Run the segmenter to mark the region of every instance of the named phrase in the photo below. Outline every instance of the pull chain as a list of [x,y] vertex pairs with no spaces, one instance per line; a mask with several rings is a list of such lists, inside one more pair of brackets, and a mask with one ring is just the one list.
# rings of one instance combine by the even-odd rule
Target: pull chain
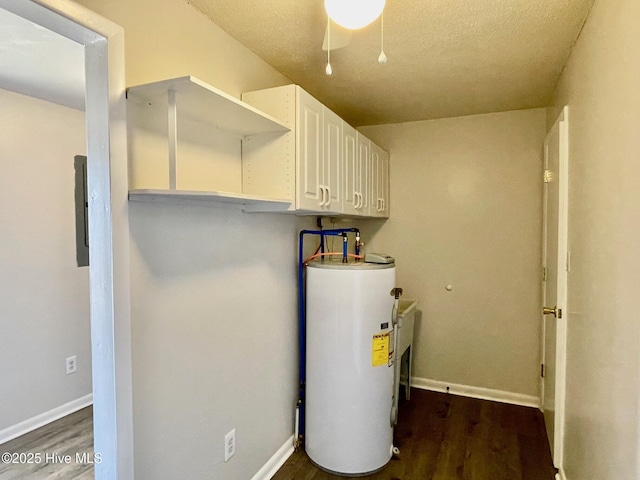
[[331,36],[330,19],[328,16],[327,23],[327,63],[325,71],[326,75],[331,76],[333,72],[332,69],[330,61],[331,43]]
[[381,64],[385,64],[387,61],[387,57],[384,51],[384,11],[381,15],[381,50],[380,54],[378,58],[378,62]]

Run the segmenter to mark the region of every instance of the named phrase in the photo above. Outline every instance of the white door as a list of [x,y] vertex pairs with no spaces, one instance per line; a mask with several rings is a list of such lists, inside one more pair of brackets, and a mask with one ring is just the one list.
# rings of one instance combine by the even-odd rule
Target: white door
[[544,196],[543,257],[543,305],[542,310],[543,352],[542,405],[547,433],[555,466],[559,468],[562,462],[566,349],[566,327],[567,239],[568,167],[568,110],[566,106],[562,113],[546,137],[544,147],[545,155]]

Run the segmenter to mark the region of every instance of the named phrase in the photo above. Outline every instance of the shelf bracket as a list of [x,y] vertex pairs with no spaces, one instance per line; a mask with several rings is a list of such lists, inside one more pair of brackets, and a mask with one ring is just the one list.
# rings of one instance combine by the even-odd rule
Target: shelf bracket
[[177,111],[175,90],[171,89],[168,89],[168,100],[167,104],[168,122],[168,156],[169,190],[176,190],[177,153],[177,146],[178,142],[177,133]]

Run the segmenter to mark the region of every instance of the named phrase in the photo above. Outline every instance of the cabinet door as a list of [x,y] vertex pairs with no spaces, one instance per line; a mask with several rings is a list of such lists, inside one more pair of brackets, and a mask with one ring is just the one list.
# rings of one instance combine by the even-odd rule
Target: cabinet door
[[358,180],[360,175],[358,167],[359,166],[357,150],[357,134],[355,129],[347,124],[343,123],[343,209],[343,213],[353,215],[358,214],[357,205],[359,204],[358,189]]
[[382,150],[372,142],[370,144],[370,172],[371,177],[370,186],[370,216],[379,217],[382,209],[381,193],[380,188],[380,178],[381,162],[380,155]]
[[356,180],[358,197],[360,197],[359,205],[357,205],[357,210],[358,214],[366,216],[370,214],[370,157],[370,141],[359,133],[357,135],[357,150],[358,154],[357,161],[358,164],[357,169],[358,177]]
[[296,105],[297,113],[296,117],[297,147],[296,163],[297,171],[296,205],[298,209],[317,211],[325,201],[325,191],[321,188],[322,182],[323,144],[322,140],[323,134],[322,120],[323,116],[323,105],[303,90],[298,87]]
[[380,173],[379,178],[382,203],[382,209],[379,216],[388,218],[390,213],[390,165],[389,154],[385,151],[381,149],[380,158]]
[[343,123],[342,119],[329,109],[325,107],[323,113],[324,150],[321,181],[320,188],[324,190],[325,198],[321,208],[327,212],[342,213],[342,193],[341,189],[342,171],[343,145]]
[[370,216],[381,217],[388,217],[389,211],[389,154],[371,142],[370,147],[371,153],[370,157],[371,161],[371,177]]

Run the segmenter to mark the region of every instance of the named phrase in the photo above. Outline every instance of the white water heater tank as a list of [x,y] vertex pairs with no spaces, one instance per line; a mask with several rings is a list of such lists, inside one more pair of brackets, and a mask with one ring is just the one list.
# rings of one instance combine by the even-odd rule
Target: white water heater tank
[[393,263],[379,264],[350,261],[346,264],[332,260],[310,262],[307,269],[306,286],[306,338],[305,449],[311,461],[323,470],[343,475],[362,475],[380,470],[390,461],[393,445],[393,429],[391,419],[393,387],[393,368],[392,364],[393,334],[392,318],[394,298],[390,293],[395,285],[395,267]]

